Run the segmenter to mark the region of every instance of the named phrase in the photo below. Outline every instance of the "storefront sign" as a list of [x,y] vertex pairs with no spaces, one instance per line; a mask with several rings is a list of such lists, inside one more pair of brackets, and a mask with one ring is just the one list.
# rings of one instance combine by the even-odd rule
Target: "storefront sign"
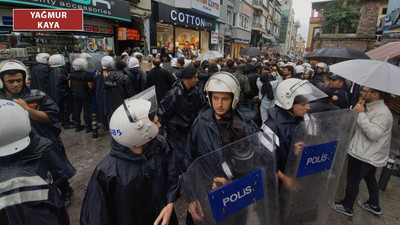
[[110,1],[106,0],[0,0],[2,2],[24,5],[31,6],[37,6],[46,8],[61,9],[59,8],[74,9],[82,9],[85,14],[119,20],[127,21],[131,21],[130,12],[130,5],[128,2],[120,0],[114,0]]
[[220,11],[220,0],[191,0],[191,5],[192,9],[197,10],[204,13],[208,14],[215,17],[219,17]]
[[89,32],[105,33],[109,34],[113,34],[113,28],[111,27],[105,26],[101,26],[89,24],[84,24],[84,31]]
[[211,34],[211,44],[218,44],[218,32],[216,31],[212,31]]
[[173,24],[178,24],[178,25],[190,27],[205,30],[215,30],[215,19],[212,19],[205,17],[193,12],[193,11],[175,8],[163,4],[159,4],[158,15],[159,13],[159,21],[161,22],[165,22]]
[[131,29],[122,27],[119,27],[118,30],[117,37],[118,35],[118,40],[133,40],[140,41],[140,36],[139,31],[135,29]]
[[379,22],[377,31],[389,30],[400,26],[400,8],[397,9],[391,13],[380,19]]
[[242,44],[249,44],[249,41],[241,40],[235,39],[234,42]]
[[79,31],[83,31],[83,11],[81,10],[66,9],[62,10],[54,9],[13,9],[13,16],[14,19],[13,24],[13,31],[43,31],[47,30],[52,31],[73,31],[71,30]]

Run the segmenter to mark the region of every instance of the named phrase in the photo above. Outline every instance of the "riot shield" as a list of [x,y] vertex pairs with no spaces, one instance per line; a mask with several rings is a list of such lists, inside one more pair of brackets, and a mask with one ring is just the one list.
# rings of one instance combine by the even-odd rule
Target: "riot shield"
[[342,109],[333,111],[317,113],[310,115],[309,119],[299,124],[296,128],[286,166],[285,171],[286,181],[282,183],[280,190],[281,221],[283,225],[290,224],[325,224],[327,220],[331,204],[335,195],[344,162],[346,157],[349,144],[356,125],[357,114],[349,109]]
[[267,224],[278,225],[279,221],[278,195],[276,169],[275,156],[274,134],[259,132],[203,156],[195,160],[187,172],[180,177],[180,181],[192,216],[195,224],[200,225],[222,224],[255,225]]

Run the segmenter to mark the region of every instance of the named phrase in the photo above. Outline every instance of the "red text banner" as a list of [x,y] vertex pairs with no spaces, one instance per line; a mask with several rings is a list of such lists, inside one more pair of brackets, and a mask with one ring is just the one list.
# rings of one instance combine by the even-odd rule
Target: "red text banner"
[[66,10],[58,9],[13,9],[13,30],[16,31],[83,31],[83,9],[64,9]]

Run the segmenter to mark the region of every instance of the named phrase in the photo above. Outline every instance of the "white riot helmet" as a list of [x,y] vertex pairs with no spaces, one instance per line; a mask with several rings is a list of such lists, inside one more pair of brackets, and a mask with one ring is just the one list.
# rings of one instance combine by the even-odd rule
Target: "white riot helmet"
[[82,58],[88,60],[93,57],[89,54],[87,53],[82,53],[80,54],[79,55],[77,58]]
[[50,56],[48,53],[40,53],[36,55],[36,62],[43,64],[47,64],[48,60]]
[[88,66],[88,61],[86,59],[82,58],[77,58],[73,61],[72,66],[76,71],[79,71],[86,70]]
[[28,70],[26,66],[21,62],[17,60],[5,60],[0,62],[0,88],[2,88],[3,84],[3,77],[5,73],[6,75],[6,71],[12,70],[15,71],[20,71],[23,75],[23,77],[26,85],[28,78]]
[[104,56],[101,60],[101,64],[103,69],[107,69],[113,67],[114,65],[114,61],[113,57],[109,56]]
[[323,68],[323,72],[329,72],[329,68],[326,63],[322,62],[320,62],[315,65],[317,68],[319,67]]
[[1,121],[0,126],[0,157],[11,155],[21,151],[27,147],[30,143],[30,139],[29,134],[31,129],[29,117],[27,111],[22,108],[19,104],[6,100],[0,100],[0,118],[8,118]]
[[65,60],[63,55],[59,54],[54,54],[49,57],[49,63],[51,66],[52,67],[60,67],[65,65]]
[[307,69],[311,69],[312,68],[311,64],[307,63],[303,63],[303,66]]
[[239,81],[231,74],[227,72],[221,72],[214,73],[208,80],[205,85],[205,92],[207,93],[206,96],[211,107],[212,105],[209,92],[222,92],[233,93],[232,109],[235,109],[237,104],[239,101],[240,92],[241,90]]
[[126,147],[131,148],[138,147],[144,145],[157,136],[158,132],[158,128],[156,124],[152,122],[149,118],[149,113],[152,103],[149,101],[141,99],[135,99],[133,100],[127,100],[120,106],[116,110],[113,114],[110,120],[110,132],[113,138],[120,144]]
[[133,68],[141,66],[139,64],[139,63],[138,59],[135,57],[129,57],[128,61],[127,65],[128,63],[128,68]]
[[295,78],[291,78],[283,81],[277,86],[275,94],[276,98],[275,104],[280,107],[287,110],[292,108],[293,104],[297,103],[301,103],[313,101],[322,98],[327,97],[327,95],[319,89],[313,85],[307,80],[303,80]]
[[295,68],[295,73],[297,74],[301,73],[302,75],[304,72],[304,67],[302,65],[299,65],[295,66],[294,70]]

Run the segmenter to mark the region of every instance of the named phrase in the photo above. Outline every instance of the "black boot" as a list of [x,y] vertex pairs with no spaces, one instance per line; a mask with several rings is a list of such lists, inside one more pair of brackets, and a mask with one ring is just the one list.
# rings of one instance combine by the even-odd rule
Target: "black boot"
[[75,132],[79,132],[85,128],[84,126],[77,124],[75,127]]
[[92,132],[92,126],[90,125],[85,125],[85,132],[88,133]]

